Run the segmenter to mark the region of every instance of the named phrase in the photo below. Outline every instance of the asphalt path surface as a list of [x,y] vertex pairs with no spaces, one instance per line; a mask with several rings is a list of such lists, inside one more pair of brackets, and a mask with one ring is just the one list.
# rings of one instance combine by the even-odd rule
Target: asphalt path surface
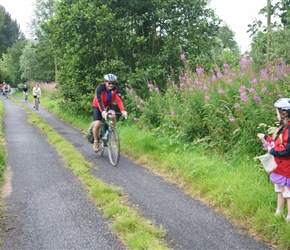
[[[9,168],[8,175],[11,179],[11,191],[5,199],[6,211],[8,215],[7,222],[8,232],[0,235],[6,239],[0,249],[124,249],[123,245],[110,230],[110,222],[104,219],[101,214],[87,197],[87,193],[83,190],[81,185],[71,171],[65,168],[54,148],[49,145],[44,135],[26,121],[27,115],[24,109],[9,99],[4,99],[6,113],[4,121],[4,131],[6,136],[8,153],[7,158]],[[87,142],[83,133],[40,107],[40,111],[35,111],[55,130],[74,146],[84,157],[95,165],[92,174],[108,183],[122,187],[130,202],[132,207],[137,208],[144,217],[154,221],[157,225],[161,225],[166,231],[166,244],[173,249],[195,250],[206,249],[210,250],[217,249],[273,249],[262,242],[256,240],[248,235],[246,231],[233,225],[222,216],[185,193],[180,189],[122,155],[117,168],[110,165],[106,150],[101,158],[92,149],[92,145]],[[32,104],[19,99],[23,103],[32,109]]]

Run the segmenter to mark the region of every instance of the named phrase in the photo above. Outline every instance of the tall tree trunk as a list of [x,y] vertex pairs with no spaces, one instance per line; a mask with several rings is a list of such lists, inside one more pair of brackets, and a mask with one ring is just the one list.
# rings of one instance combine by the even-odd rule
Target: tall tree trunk
[[271,11],[272,13],[271,8],[271,0],[267,0],[267,62],[271,61],[270,60],[270,56],[271,42]]

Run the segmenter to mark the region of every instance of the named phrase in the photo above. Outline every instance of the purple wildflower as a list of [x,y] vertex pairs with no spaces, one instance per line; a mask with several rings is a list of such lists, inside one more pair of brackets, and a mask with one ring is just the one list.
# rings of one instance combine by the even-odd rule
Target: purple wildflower
[[221,89],[219,89],[218,92],[220,94],[224,94],[224,91]]
[[182,61],[185,61],[186,59],[184,52],[183,54],[182,52],[181,56],[180,56]]
[[247,101],[248,100],[246,92],[241,93],[241,96],[240,97],[242,101]]
[[205,100],[209,101],[210,99],[210,98],[207,94],[205,97]]
[[196,71],[198,74],[199,75],[201,75],[204,71],[204,69],[202,68],[197,68]]
[[235,118],[233,117],[231,117],[229,118],[230,122],[235,122]]
[[251,93],[255,93],[256,92],[254,88],[250,88],[249,91]]
[[240,104],[237,103],[233,106],[237,109],[241,108],[240,107]]
[[260,97],[258,95],[254,95],[254,101],[256,102],[260,101]]

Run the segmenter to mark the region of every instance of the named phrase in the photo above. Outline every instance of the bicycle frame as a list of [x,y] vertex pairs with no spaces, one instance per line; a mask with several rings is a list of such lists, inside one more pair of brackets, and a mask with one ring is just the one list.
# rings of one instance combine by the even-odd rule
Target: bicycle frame
[[[108,113],[108,115],[107,120],[106,120],[102,118],[101,129],[100,135],[99,138],[99,147],[100,149],[98,153],[100,157],[101,155],[102,157],[104,150],[106,146],[108,150],[108,154],[110,162],[113,166],[117,166],[120,156],[120,141],[118,133],[114,125],[112,117],[113,113]],[[104,138],[105,135],[108,130],[107,138]],[[117,114],[121,114],[119,113],[114,113]],[[106,131],[102,130],[106,129]]]
[[38,95],[35,99],[35,109],[38,110],[39,108],[39,97]]

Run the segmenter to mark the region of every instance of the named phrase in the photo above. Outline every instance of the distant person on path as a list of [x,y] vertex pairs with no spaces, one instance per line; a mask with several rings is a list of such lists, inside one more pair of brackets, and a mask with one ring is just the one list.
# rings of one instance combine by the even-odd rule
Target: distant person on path
[[27,94],[28,96],[28,88],[26,84],[25,83],[23,87],[22,91],[23,89],[24,98],[27,102],[27,96],[28,98]]
[[277,216],[281,215],[284,206],[287,200],[288,214],[286,218],[286,222],[290,222],[290,135],[289,131],[290,125],[290,98],[282,98],[277,100],[274,105],[276,109],[278,119],[281,125],[274,139],[270,136],[265,134],[259,133],[257,135],[261,140],[269,143],[273,142],[274,144],[268,146],[267,148],[269,153],[273,155],[277,166],[275,170],[270,174],[270,181],[275,184],[275,191],[278,195],[277,206],[275,215]]
[[24,85],[22,91],[23,89],[23,92],[24,94],[28,92],[28,88],[27,85]]
[[10,85],[4,82],[3,89],[5,97],[8,98],[8,94],[11,90]]
[[[39,97],[40,99],[41,94],[41,90],[39,86],[38,85],[37,83],[34,88],[33,86],[32,94],[34,98],[34,107],[32,108],[35,108],[35,102],[37,97]],[[40,104],[40,101],[39,102]]]
[[[98,140],[99,131],[101,124],[102,116],[105,120],[109,112],[115,114],[114,107],[114,103],[116,102],[120,111],[121,111],[123,117],[127,118],[127,113],[123,103],[121,94],[119,90],[115,85],[117,78],[114,74],[108,74],[103,77],[105,81],[96,87],[95,94],[93,101],[93,114],[94,120],[93,133],[94,137],[93,150],[98,153],[99,149]],[[112,116],[114,124],[116,123],[116,116],[114,115]],[[107,109],[108,107],[108,111],[106,111]]]

